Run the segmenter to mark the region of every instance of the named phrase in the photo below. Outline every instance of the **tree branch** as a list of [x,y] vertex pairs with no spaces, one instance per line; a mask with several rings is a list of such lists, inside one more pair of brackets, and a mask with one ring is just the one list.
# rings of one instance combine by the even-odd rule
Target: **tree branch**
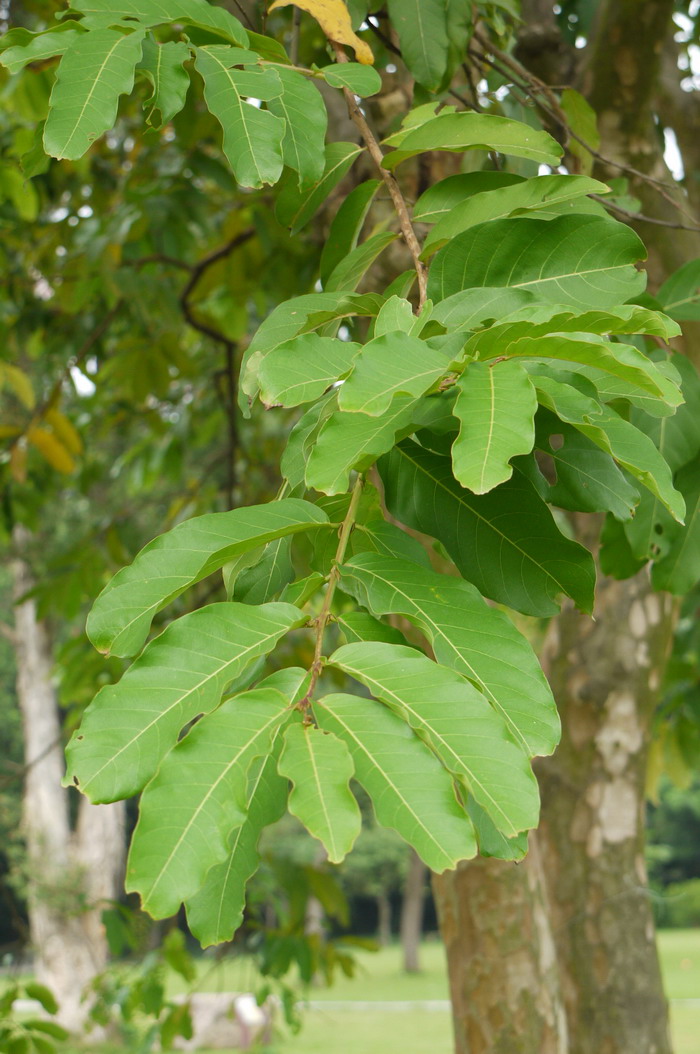
[[[370,154],[390,194],[403,236],[412,258],[418,281],[419,295],[418,312],[422,309],[427,297],[427,270],[420,257],[421,248],[413,228],[408,207],[395,177],[383,165],[383,154],[377,140],[369,126],[352,92],[348,88],[343,88],[349,116],[360,132]],[[338,62],[349,62],[342,45],[332,41]]]

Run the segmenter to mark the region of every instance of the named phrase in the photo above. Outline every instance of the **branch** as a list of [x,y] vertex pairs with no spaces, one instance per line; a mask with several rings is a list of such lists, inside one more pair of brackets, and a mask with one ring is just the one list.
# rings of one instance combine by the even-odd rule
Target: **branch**
[[321,610],[316,620],[316,636],[313,661],[309,670],[311,678],[307,692],[296,706],[307,715],[313,693],[323,668],[322,650],[325,630],[329,621],[334,594],[340,577],[339,566],[343,562],[351,532],[354,526],[357,510],[365,482],[364,475],[360,474],[357,478],[353,489],[349,506],[340,530],[339,542],[328,579],[327,589]]
[[[343,88],[349,116],[360,132],[369,152],[377,167],[380,175],[390,194],[399,222],[400,228],[412,258],[418,281],[419,295],[418,312],[422,309],[427,297],[427,270],[420,257],[421,248],[414,230],[407,205],[395,176],[383,167],[383,154],[378,142],[370,128],[352,92],[347,88]],[[342,45],[332,41],[338,63],[349,62]]]
[[181,293],[179,299],[181,309],[186,320],[191,327],[220,343],[229,344],[228,339],[219,331],[197,320],[192,310],[191,299],[198,284],[208,269],[216,263],[225,258],[253,237],[255,233],[255,228],[248,228],[231,239],[225,244],[204,257],[190,268],[190,276]]

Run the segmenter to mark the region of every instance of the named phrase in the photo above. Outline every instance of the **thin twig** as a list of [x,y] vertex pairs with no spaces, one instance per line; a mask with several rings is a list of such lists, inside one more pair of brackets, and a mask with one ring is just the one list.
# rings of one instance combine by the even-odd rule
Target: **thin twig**
[[[393,174],[386,169],[383,164],[384,157],[378,142],[370,128],[352,92],[348,88],[343,88],[349,115],[359,130],[370,154],[390,194],[403,236],[411,255],[418,281],[419,295],[418,313],[422,308],[427,297],[427,271],[421,259],[421,248],[414,230],[407,205],[397,181]],[[349,62],[342,45],[332,41],[338,63]]]
[[197,320],[193,311],[191,300],[195,290],[208,268],[226,257],[253,237],[255,233],[255,228],[248,228],[231,239],[222,246],[203,257],[198,263],[192,266],[189,279],[183,288],[179,298],[180,307],[185,318],[191,327],[220,343],[227,343],[227,338],[219,331]]
[[296,66],[298,61],[301,18],[301,9],[295,7],[293,15],[291,40],[289,53],[292,65]]
[[339,540],[336,552],[328,579],[326,592],[321,610],[315,621],[316,635],[313,661],[309,669],[311,676],[309,687],[304,697],[297,704],[297,708],[308,714],[311,699],[323,667],[323,645],[325,630],[329,621],[334,594],[340,577],[339,567],[343,562],[351,532],[354,526],[358,507],[365,481],[364,475],[360,474],[356,480],[347,512],[340,529]]
[[634,212],[616,204],[615,202],[607,200],[604,196],[589,193],[588,197],[601,203],[602,205],[621,216],[632,221],[639,221],[667,228],[674,229],[700,232],[700,225],[692,226],[651,217],[642,213]]

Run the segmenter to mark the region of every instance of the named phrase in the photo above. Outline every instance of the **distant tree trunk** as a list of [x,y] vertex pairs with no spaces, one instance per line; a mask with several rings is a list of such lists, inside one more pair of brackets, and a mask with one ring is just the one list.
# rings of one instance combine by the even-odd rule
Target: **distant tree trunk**
[[456,870],[432,877],[442,935],[446,947],[455,1038],[455,1054],[578,1054],[577,1048],[569,1046],[567,1023],[559,982],[559,972],[539,849],[533,834],[527,858],[519,864],[483,859],[460,864]]
[[650,724],[673,631],[675,604],[667,595],[652,593],[645,573],[626,583],[603,579],[599,587],[595,622],[569,606],[552,622],[542,657],[563,718],[563,739],[555,755],[538,765],[543,802],[542,819],[538,833],[561,974],[561,982],[574,1054],[667,1054],[671,1051],[667,1007],[660,974],[644,857],[645,783]]
[[[107,964],[107,943],[99,915],[105,901],[116,897],[120,888],[124,848],[124,805],[93,806],[81,799],[76,828],[71,829],[68,790],[60,788],[64,771],[61,728],[52,677],[52,649],[46,626],[37,616],[35,601],[30,598],[15,605],[15,644],[18,697],[22,715],[26,772],[23,803],[23,828],[27,846],[29,872],[28,899],[31,941],[34,949],[37,977],[51,988],[60,1003],[60,1020],[69,1028],[76,1031],[84,1022],[86,1007],[81,1001],[84,986]],[[12,562],[14,599],[19,600],[34,586],[32,575],[21,554],[27,540],[27,532],[16,528],[13,537],[19,554]]]
[[376,896],[376,900],[378,916],[377,938],[379,943],[383,948],[391,944],[392,928],[391,924],[392,920],[391,900],[384,891]]
[[427,868],[415,851],[411,849],[407,874],[404,886],[400,922],[400,938],[403,954],[404,971],[411,973],[419,972],[420,968],[419,958],[427,875]]

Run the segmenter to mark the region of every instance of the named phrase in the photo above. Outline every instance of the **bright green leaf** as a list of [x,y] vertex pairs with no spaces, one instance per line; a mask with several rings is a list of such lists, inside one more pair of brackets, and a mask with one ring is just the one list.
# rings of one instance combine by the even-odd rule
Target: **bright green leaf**
[[353,94],[363,97],[369,97],[381,91],[382,83],[380,75],[376,69],[371,66],[348,62],[322,67],[319,71],[330,85],[337,88],[347,87]]
[[278,66],[276,72],[282,83],[282,95],[269,100],[268,107],[271,112],[285,121],[286,127],[282,147],[284,164],[298,173],[298,184],[300,188],[321,178],[324,168],[324,157],[325,139],[328,121],[325,103],[316,85],[297,71]]
[[375,417],[386,413],[392,403],[392,399],[399,393],[417,398],[429,389],[449,370],[449,360],[443,353],[432,348],[424,341],[401,332],[393,332],[379,336],[365,344],[356,358],[352,371],[341,387],[339,393],[339,406],[342,411],[361,413]]
[[514,738],[530,756],[551,753],[559,739],[559,719],[551,692],[530,645],[502,612],[487,604],[474,587],[466,581],[438,573],[409,562],[371,553],[364,553],[346,562],[341,569],[341,586],[375,615],[402,615],[425,633],[433,648],[437,661],[467,676],[481,690],[504,720]]
[[524,183],[524,178],[515,174],[499,171],[479,171],[452,175],[433,184],[420,195],[412,211],[413,220],[425,223],[436,223],[456,207],[473,196],[487,192],[498,191],[511,186]]
[[489,704],[484,695],[457,673],[439,665],[412,649],[391,644],[367,642],[343,646],[328,659],[331,665],[337,666],[366,686],[373,695],[384,702],[428,744],[443,764],[486,811],[497,827],[509,837],[538,824],[539,798],[537,784],[526,755],[511,739],[505,723]]
[[497,220],[469,229],[456,237],[435,255],[429,275],[428,295],[437,302],[468,287],[483,286],[504,286],[533,292],[541,299],[586,310],[592,308],[608,308],[639,295],[645,289],[646,275],[635,268],[635,262],[645,257],[646,251],[638,236],[627,226],[613,220],[584,215],[571,215],[548,221],[525,217],[514,224],[511,220]]
[[[183,65],[191,58],[189,48],[182,42],[157,43],[151,36],[147,36],[143,43],[143,56],[138,68],[147,76],[153,87],[153,93],[145,105],[150,108],[147,121],[159,129],[167,124],[184,106],[190,82],[189,74]],[[157,110],[161,116],[157,123],[152,117]]]
[[406,159],[424,151],[442,150],[461,152],[468,149],[494,150],[507,155],[527,158],[544,164],[559,165],[562,149],[548,133],[536,130],[520,122],[503,117],[465,111],[456,113],[441,113],[414,129],[403,129],[385,140],[385,145],[397,148],[385,156],[384,165],[391,170]]
[[56,158],[76,159],[82,156],[94,141],[115,125],[120,95],[131,92],[133,87],[135,67],[141,56],[144,33],[141,29],[128,34],[112,29],[99,29],[88,33],[80,34],[62,58],[51,95],[49,112],[44,129],[44,144],[46,152]]
[[511,458],[532,450],[535,434],[534,419],[537,408],[537,396],[529,376],[519,363],[505,359],[490,366],[477,362],[469,364],[456,385],[458,393],[453,412],[460,423],[460,432],[452,447],[453,474],[462,485],[477,494],[486,493],[512,476]]
[[259,372],[260,398],[265,405],[280,405],[290,407],[317,399],[329,387],[348,373],[360,348],[358,344],[333,338],[319,336],[315,333],[308,333],[281,344],[265,355],[261,363]]
[[355,143],[333,142],[325,146],[325,161],[322,177],[307,186],[299,188],[296,182],[287,181],[277,197],[275,213],[280,223],[289,228],[292,234],[298,233],[313,216],[331,192],[346,174],[353,163],[361,152],[361,148]]
[[140,892],[142,907],[156,919],[175,914],[181,904],[200,889],[210,868],[227,858],[232,830],[244,822],[248,800],[248,769],[255,758],[269,753],[273,739],[282,724],[289,719],[288,699],[275,689],[261,688],[231,698],[212,714],[205,715],[164,759],[156,775],[141,796],[139,821],[133,836],[127,867],[126,892]]
[[446,71],[449,45],[445,5],[444,0],[388,0],[388,9],[392,24],[398,35],[402,57],[408,68],[419,83],[429,90],[437,89]]
[[222,567],[239,554],[263,546],[276,538],[321,526],[328,522],[323,510],[297,499],[283,499],[269,504],[204,515],[182,523],[150,543],[139,553],[132,564],[118,572],[98,597],[88,618],[88,635],[97,648],[118,655],[133,655],[141,647],[155,613],[193,584]]
[[397,237],[396,233],[384,231],[371,236],[348,253],[334,268],[325,282],[325,291],[330,292],[346,291],[353,292],[371,265],[387,247],[395,241]]
[[312,725],[293,724],[289,726],[284,735],[284,746],[279,762],[278,769],[281,775],[287,777],[293,785],[289,798],[289,810],[325,848],[331,863],[340,863],[351,849],[361,829],[361,816],[358,804],[350,789],[349,782],[354,774],[354,765],[346,744],[331,733],[324,732]]
[[173,22],[181,22],[208,30],[242,47],[248,46],[248,36],[242,25],[227,9],[204,0],[70,0],[69,6],[83,14],[88,25],[96,15],[98,24],[104,24],[105,16],[116,19],[135,18],[146,28]]
[[163,756],[175,744],[182,729],[199,714],[209,712],[219,704],[223,690],[257,658],[270,652],[285,633],[304,622],[306,617],[291,604],[270,604],[259,607],[241,604],[215,603],[176,620],[151,642],[118,683],[103,687],[85,712],[79,732],[74,735],[67,748],[68,766],[66,784],[76,784],[94,802],[110,801],[135,795],[154,774]]
[[276,69],[254,70],[240,70],[232,67],[246,59],[236,49],[222,45],[195,48],[195,65],[204,82],[204,97],[209,109],[219,122],[223,131],[223,150],[240,185],[254,188],[276,183],[282,171],[283,163],[282,145],[285,135],[285,122],[274,114],[244,100],[246,96],[268,101],[282,95],[283,89],[281,78]]
[[328,695],[313,705],[319,727],[334,733],[347,744],[354,762],[356,778],[371,797],[378,823],[395,830],[412,846],[431,869],[437,872],[454,867],[458,861],[476,855],[476,845],[470,820],[456,799],[452,779],[429,748],[421,742],[405,722],[390,712],[383,704],[351,695]]
[[320,263],[320,278],[324,285],[336,266],[355,248],[366,217],[375,195],[381,184],[381,180],[367,180],[353,189],[342,202],[331,224],[329,232],[321,254]]

